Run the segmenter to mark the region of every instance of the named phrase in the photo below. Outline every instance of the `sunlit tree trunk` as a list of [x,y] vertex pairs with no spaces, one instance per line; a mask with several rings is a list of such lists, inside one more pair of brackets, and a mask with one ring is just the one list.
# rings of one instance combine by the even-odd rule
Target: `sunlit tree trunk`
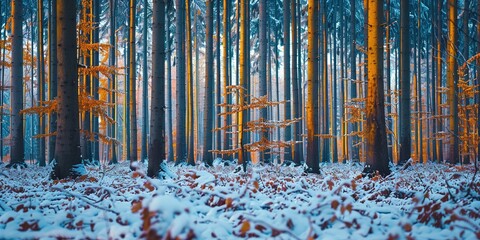
[[[216,92],[215,108],[216,110],[214,115],[215,119],[215,128],[220,128],[222,124],[222,117],[220,116],[221,110],[221,106],[220,106],[222,99],[222,95],[221,72],[221,53],[220,55],[221,49],[221,33],[220,29],[221,21],[220,15],[221,9],[220,10],[221,4],[221,0],[216,0],[216,39],[215,37],[216,46],[215,50],[216,56],[216,71],[215,94]],[[214,136],[215,141],[214,148],[220,151],[221,147],[221,143],[222,131],[215,131],[215,138]]]
[[384,38],[382,26],[383,22],[383,0],[368,0],[368,20],[367,22],[368,30],[368,89],[366,103],[366,123],[364,128],[364,132],[366,143],[366,167],[364,170],[365,173],[374,173],[377,171],[383,176],[389,175],[390,171],[388,165],[388,156],[385,119],[384,92],[383,69],[383,50]]
[[20,112],[23,108],[23,29],[23,0],[12,0],[12,7],[11,9],[13,18],[11,36],[12,41],[11,52],[11,116],[11,148],[10,152],[11,156],[10,162],[6,167],[26,166],[24,162],[24,140],[23,117]]
[[129,13],[129,77],[129,90],[128,94],[130,95],[129,103],[130,109],[129,108],[130,130],[130,141],[128,145],[130,149],[130,153],[129,157],[131,163],[138,161],[137,150],[137,126],[136,103],[136,56],[135,29],[136,23],[135,19],[136,11],[136,0],[130,0]]
[[308,84],[307,82],[308,93],[306,118],[307,132],[307,157],[306,162],[308,167],[308,171],[314,173],[319,173],[319,154],[317,146],[318,146],[318,137],[315,136],[317,128],[318,118],[318,104],[317,100],[318,92],[318,75],[317,40],[316,38],[317,34],[317,23],[316,19],[317,13],[317,0],[308,0],[308,77]]
[[153,3],[152,39],[152,74],[151,113],[150,134],[148,153],[148,163],[147,175],[150,177],[156,177],[160,170],[160,165],[163,161],[165,157],[165,16],[165,0],[154,0]]
[[450,134],[449,139],[449,146],[448,163],[455,164],[459,162],[459,148],[458,129],[459,131],[458,122],[458,95],[457,97],[458,89],[458,74],[457,69],[458,69],[456,57],[457,55],[457,0],[447,0],[448,10],[448,28],[447,51],[447,101],[449,105],[449,130]]
[[83,173],[84,168],[81,162],[80,151],[79,147],[80,143],[79,123],[78,86],[77,65],[76,12],[76,5],[67,0],[57,0],[57,21],[58,43],[58,52],[57,56],[58,62],[58,94],[57,99],[58,103],[57,110],[57,134],[55,152],[55,158],[57,162],[52,171],[51,177],[55,179],[61,179],[78,176]]
[[400,98],[400,155],[399,164],[403,164],[410,158],[411,150],[411,136],[410,91],[410,45],[409,22],[410,5],[408,1],[401,1],[400,22],[400,85],[401,87]]
[[387,125],[387,129],[393,132],[387,135],[388,146],[389,158],[392,162],[393,158],[393,137],[395,133],[393,129],[393,118],[391,114],[392,113],[391,80],[391,41],[390,31],[391,27],[390,17],[391,15],[391,7],[390,0],[386,0],[386,44],[385,43],[386,51],[386,79],[387,105],[388,103],[387,109],[387,113],[386,111],[388,121]]
[[186,135],[186,92],[185,69],[185,0],[176,0],[176,49],[176,86],[177,96],[176,127],[176,164],[178,164],[185,161],[187,157],[186,146],[187,146]]
[[213,128],[213,94],[214,86],[213,53],[213,0],[206,0],[206,48],[205,79],[205,87],[204,110],[204,123],[203,142],[204,146],[203,151],[203,155],[202,160],[209,166],[211,166],[213,162],[213,156],[210,150],[213,150],[213,136],[212,132]]
[[[110,26],[109,31],[110,35],[110,39],[109,39],[111,47],[109,53],[109,66],[116,66],[116,36],[115,38],[116,30],[116,0],[109,0],[110,20]],[[113,105],[112,112],[112,116],[114,120],[117,120],[117,108],[116,104],[117,104],[116,94],[115,89],[116,91],[116,74],[112,73],[110,77],[111,84],[113,91],[109,94],[111,94],[111,101]],[[111,164],[115,164],[118,162],[117,158],[116,143],[111,143],[111,153],[109,161]],[[117,123],[113,123],[111,127],[111,136],[114,140],[116,137]]]
[[248,76],[248,59],[246,55],[249,53],[248,45],[247,41],[249,40],[247,27],[247,15],[249,0],[241,0],[240,5],[240,24],[239,47],[239,86],[242,88],[237,99],[241,110],[238,114],[238,144],[240,149],[238,156],[238,164],[243,164],[243,170],[246,171],[247,155],[246,149],[244,147],[246,135],[244,129],[247,123],[247,110],[243,109],[245,107],[244,103],[245,101],[244,94],[246,94],[248,90],[247,86]]
[[[227,91],[227,86],[231,85],[230,80],[231,75],[230,64],[230,50],[229,52],[230,46],[230,12],[231,4],[229,0],[223,0],[223,26],[224,28],[223,35],[223,92],[226,93]],[[223,137],[222,150],[229,149],[231,144],[227,134],[228,130],[226,128],[223,132]],[[224,119],[223,126],[224,127],[231,125],[231,115],[229,114],[222,119]],[[226,103],[231,105],[231,98],[225,94],[223,98],[226,98]],[[224,108],[223,112],[227,112],[229,110],[226,108]]]
[[[194,97],[194,89],[193,66],[192,44],[191,17],[191,8],[190,0],[186,0],[186,6],[185,10],[186,20],[186,24],[185,28],[186,32],[186,58],[187,62],[186,64],[187,72],[186,70],[187,84],[187,105],[186,109],[187,113],[187,131],[186,135],[188,139],[187,140],[187,160],[186,160],[189,165],[195,165],[195,145],[194,141],[195,135],[195,123],[199,122],[196,120],[195,110],[196,100]],[[198,62],[196,62],[196,72],[197,76],[196,79],[198,82]],[[197,13],[194,12],[195,16],[194,25],[196,26]],[[197,48],[196,41],[195,39],[195,48]],[[197,34],[197,29],[194,33]]]
[[[320,59],[319,59],[321,66],[320,65],[321,72],[320,89],[319,96],[321,96],[321,117],[320,115],[321,122],[322,134],[329,135],[330,133],[329,107],[328,96],[328,67],[327,62],[328,58],[327,47],[327,15],[326,0],[322,0],[320,6],[320,10],[321,42]],[[330,148],[330,138],[321,138],[321,162],[329,162],[331,149]]]

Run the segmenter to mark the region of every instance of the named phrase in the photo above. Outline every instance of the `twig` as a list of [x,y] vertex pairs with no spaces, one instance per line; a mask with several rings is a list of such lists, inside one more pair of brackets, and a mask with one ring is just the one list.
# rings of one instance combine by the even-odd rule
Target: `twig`
[[120,215],[119,213],[115,211],[98,205],[92,202],[89,201],[93,201],[87,197],[77,194],[73,193],[61,188],[55,187],[50,188],[53,190],[57,190],[66,194],[77,198],[98,209],[105,211],[110,212],[116,215]]

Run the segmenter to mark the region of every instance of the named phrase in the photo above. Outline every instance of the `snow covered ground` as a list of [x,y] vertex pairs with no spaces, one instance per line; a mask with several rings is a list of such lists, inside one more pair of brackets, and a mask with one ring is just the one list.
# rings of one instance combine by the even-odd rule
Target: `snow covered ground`
[[[437,164],[417,165],[403,171],[399,170],[387,178],[364,179],[359,176],[363,166],[351,164],[330,164],[322,166],[320,175],[304,175],[302,167],[268,166],[252,166],[247,173],[234,173],[234,167],[218,164],[212,168],[183,166],[178,168],[169,165],[173,177],[163,180],[146,178],[143,172],[130,172],[127,162],[114,166],[88,168],[88,175],[73,181],[52,181],[48,179],[49,167],[30,166],[24,170],[0,168],[0,239],[48,239],[60,237],[79,239],[136,239],[140,238],[189,239],[242,239],[247,238],[272,239],[480,239],[480,177],[473,180],[474,166],[452,167]],[[146,170],[145,166],[140,163],[140,169]]]

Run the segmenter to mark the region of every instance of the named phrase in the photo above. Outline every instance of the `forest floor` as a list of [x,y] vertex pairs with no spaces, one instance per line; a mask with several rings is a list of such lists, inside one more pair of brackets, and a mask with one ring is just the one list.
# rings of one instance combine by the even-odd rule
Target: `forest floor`
[[101,167],[88,167],[88,175],[80,177],[75,181],[53,181],[48,179],[50,168],[31,165],[26,169],[7,169],[0,164],[0,239],[49,239],[53,238],[92,239],[136,239],[140,238],[217,239],[269,238],[280,239],[480,239],[480,177],[474,175],[474,166],[449,166],[438,164],[415,165],[405,170],[396,170],[385,178],[375,177],[371,179],[361,177],[362,166],[358,164],[329,164],[322,166],[320,175],[304,174],[302,167],[253,165],[246,173],[234,171],[234,167],[216,163],[212,168],[167,165],[170,172],[165,180],[147,178],[144,173],[146,166],[139,163],[140,171],[131,172],[127,163]]

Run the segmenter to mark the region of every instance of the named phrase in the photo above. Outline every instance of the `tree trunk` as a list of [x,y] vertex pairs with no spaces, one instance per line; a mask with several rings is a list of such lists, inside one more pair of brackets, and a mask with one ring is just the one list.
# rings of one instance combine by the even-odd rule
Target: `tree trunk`
[[77,62],[76,5],[67,0],[57,0],[57,19],[58,45],[59,49],[57,57],[59,63],[58,68],[58,95],[57,99],[58,103],[57,110],[57,138],[55,150],[55,158],[57,162],[52,171],[51,177],[55,179],[62,179],[70,177],[74,178],[84,173],[85,169],[81,161],[79,145],[80,145],[79,122],[79,106],[77,88],[78,90]]
[[170,17],[168,13],[172,3],[168,0],[167,7],[166,15],[167,20],[166,27],[166,41],[167,47],[166,51],[167,55],[167,68],[168,66],[167,75],[167,120],[168,124],[167,133],[167,143],[168,149],[167,162],[174,162],[173,137],[173,120],[172,113],[173,109],[172,102],[172,62],[171,60],[172,50],[170,34],[170,29],[171,22]]
[[409,22],[410,5],[408,1],[401,1],[400,22],[400,83],[401,87],[400,96],[400,155],[399,164],[403,164],[410,158],[411,150],[411,134],[410,91],[410,45]]
[[[442,26],[443,26],[441,18],[442,8],[442,0],[437,0],[437,47],[437,57],[436,61],[437,77],[437,86],[435,87],[437,91],[437,115],[440,116],[437,121],[437,132],[443,131],[443,122],[442,118],[443,112],[443,108],[441,107],[442,101],[442,94],[440,90],[442,86],[442,50],[441,52],[442,46]],[[443,162],[443,140],[438,138],[437,147],[437,162]]]
[[449,130],[450,134],[449,139],[449,147],[448,162],[452,164],[458,164],[459,159],[458,118],[458,95],[457,97],[458,89],[458,74],[457,69],[458,69],[456,57],[457,55],[456,51],[457,45],[457,0],[447,0],[448,8],[448,33],[449,35],[447,41],[447,101],[449,104]]
[[213,156],[211,152],[210,152],[213,148],[213,136],[212,132],[213,128],[213,100],[214,82],[213,59],[213,0],[207,0],[206,3],[206,55],[205,60],[206,58],[205,83],[204,118],[204,129],[203,142],[204,146],[203,151],[203,160],[207,166],[212,166],[213,162]]
[[[99,123],[99,117],[92,113],[92,132],[96,135],[92,144],[93,149],[92,154],[93,152],[92,160],[94,164],[99,165],[100,156],[99,143],[99,139],[98,134],[100,134]],[[92,31],[93,39],[93,43],[100,44],[100,16],[101,12],[100,3],[101,0],[93,0],[93,7],[92,7],[94,27]],[[92,95],[94,99],[99,100],[99,77],[94,75],[93,77],[93,84]],[[92,66],[100,66],[100,62],[99,58],[100,50],[92,50]],[[99,74],[98,70],[95,74]]]
[[150,137],[149,145],[147,177],[156,177],[161,170],[160,165],[163,161],[165,157],[165,45],[165,0],[154,0],[153,3],[152,39],[152,77],[151,112]]
[[[58,65],[57,56],[57,23],[56,19],[57,11],[57,0],[53,0],[49,1],[49,11],[50,12],[49,19],[49,68],[48,66],[49,72],[49,100],[54,100],[57,96],[57,63]],[[48,160],[49,162],[53,161],[55,155],[56,137],[53,135],[48,137]],[[56,132],[57,118],[57,112],[51,112],[49,118],[49,125],[50,133]]]
[[[109,0],[110,20],[110,27],[109,29],[110,37],[109,41],[111,46],[109,54],[109,65],[112,67],[116,67],[116,39],[115,35],[116,27],[116,0]],[[116,94],[115,89],[116,91],[116,74],[112,72],[110,81],[112,82],[111,86],[114,91],[111,92],[111,102],[113,105],[112,117],[116,122],[117,118],[117,108],[116,104],[117,104]],[[110,156],[109,163],[111,164],[115,164],[118,162],[117,158],[116,147],[116,143],[112,143]],[[116,139],[116,123],[111,125],[111,135],[112,139]]]
[[[142,128],[141,151],[141,158],[140,156],[141,161],[145,161],[147,159],[147,155],[148,151],[147,151],[148,121],[149,116],[148,113],[148,58],[148,19],[147,15],[148,9],[148,1],[144,0],[143,3],[144,7],[143,12],[143,64],[142,69],[143,67],[142,80],[143,80],[142,85]],[[163,13],[165,7],[163,2]]]
[[[186,0],[186,12],[185,10],[186,17],[186,49],[187,61],[186,65],[187,69],[187,129],[187,136],[188,140],[187,147],[188,145],[187,162],[190,165],[195,165],[195,149],[195,145],[194,141],[195,135],[195,122],[196,122],[194,114],[195,110],[194,85],[193,73],[192,56],[192,44],[191,19],[190,0]],[[195,11],[195,21],[194,25],[196,25],[197,14]],[[196,68],[198,69],[198,64],[196,64]],[[196,43],[194,48],[197,48]],[[198,77],[198,71],[197,72]]]
[[366,103],[366,122],[364,132],[366,143],[366,166],[363,173],[374,174],[377,170],[380,175],[385,176],[389,174],[390,170],[388,166],[388,156],[385,119],[384,96],[383,67],[383,47],[384,39],[382,27],[383,21],[383,0],[368,0],[368,44],[368,89]]
[[26,168],[24,161],[24,140],[23,117],[21,113],[23,106],[23,29],[23,0],[12,0],[12,15],[13,17],[11,37],[12,41],[11,56],[11,125],[11,151],[10,149],[11,157],[10,162],[6,167],[15,167],[19,165]]
[[130,95],[129,103],[130,109],[129,107],[130,131],[130,142],[127,144],[130,148],[130,154],[129,156],[131,164],[131,169],[135,168],[131,163],[138,161],[137,150],[137,128],[136,105],[136,52],[135,39],[136,7],[136,0],[130,0],[129,13],[129,90],[128,94]]
[[185,0],[176,0],[176,65],[176,81],[177,101],[176,122],[177,120],[176,129],[176,164],[178,164],[185,161],[187,157],[186,146],[187,146],[186,135],[186,106],[185,67]]
[[318,137],[315,136],[317,128],[318,118],[318,103],[317,99],[318,93],[318,71],[317,44],[318,42],[316,38],[317,34],[317,23],[316,19],[317,13],[317,1],[313,0],[308,0],[308,97],[306,106],[307,108],[306,120],[307,126],[307,162],[308,172],[315,173],[320,173],[319,168],[319,154],[317,146],[318,146]]
[[[90,163],[92,159],[92,143],[88,133],[92,133],[92,128],[91,120],[92,113],[88,110],[80,114],[82,117],[81,122],[83,133],[81,133],[82,138],[81,141],[81,152],[82,160],[85,160],[86,163]],[[82,1],[81,6],[81,14],[82,22],[86,23],[94,21],[90,18],[92,17],[92,12],[91,1]],[[83,86],[87,96],[91,95],[91,85],[92,74],[83,74]],[[80,51],[81,58],[85,67],[88,68],[92,66],[92,50],[85,50],[89,54],[82,55]],[[81,34],[85,36],[85,44],[92,44],[92,32],[91,30],[87,32],[81,32]]]
[[[322,103],[321,104],[321,113],[322,125],[321,123],[322,130],[322,134],[329,135],[330,131],[329,114],[328,91],[328,76],[327,61],[328,57],[327,52],[327,25],[326,0],[322,0],[320,5],[321,37],[321,52],[320,56],[322,76],[321,78],[320,85],[321,93],[318,94],[321,96]],[[321,138],[321,152],[322,162],[330,162],[330,138]]]
[[[267,69],[267,12],[267,0],[259,0],[259,61],[258,65],[259,77],[259,86],[258,88],[259,92],[259,96],[267,96],[267,77],[266,73]],[[263,108],[259,110],[260,114],[259,118],[264,120],[262,121],[267,121],[267,108]],[[261,140],[262,139],[268,140],[268,131],[262,131],[259,136]],[[264,163],[269,160],[266,160],[263,152],[261,151],[259,161]]]
[[[290,7],[289,0],[283,0],[283,33],[284,39],[283,37],[284,43],[283,41],[284,47],[284,95],[285,105],[284,120],[291,119],[291,103],[291,99],[290,95],[291,91],[291,77],[290,70],[291,68],[290,57]],[[286,142],[292,140],[292,130],[290,126],[286,126],[285,128],[285,132],[284,136]],[[291,154],[284,154],[284,160],[287,161],[291,160],[292,157]]]
[[[292,74],[291,80],[293,91],[293,96],[291,104],[292,110],[292,114],[294,118],[301,118],[301,109],[299,105],[300,97],[300,87],[299,87],[297,62],[298,58],[297,31],[297,18],[296,16],[297,4],[296,0],[291,0],[291,18],[292,24],[291,28],[292,40]],[[291,156],[293,161],[296,165],[300,165],[302,159],[301,152],[297,146],[297,142],[301,140],[300,122],[298,122],[293,124],[293,135],[291,149],[292,153]]]
[[[38,24],[37,31],[38,29],[37,53],[38,51],[37,66],[38,82],[37,84],[38,88],[38,92],[39,104],[42,104],[43,101],[45,101],[45,77],[44,60],[43,37],[43,0],[38,0],[37,10],[38,12],[37,18]],[[46,166],[45,138],[39,138],[38,151],[39,149],[38,161],[40,166]],[[38,134],[44,134],[46,126],[44,116],[40,115],[39,118],[39,123]]]
[[[357,85],[356,87],[357,73],[356,75],[357,70],[356,55],[357,55],[356,48],[356,15],[355,17],[356,9],[356,0],[351,0],[350,3],[351,6],[350,11],[351,16],[350,17],[350,37],[352,38],[350,41],[351,45],[350,46],[350,84],[351,82],[350,89],[350,99],[357,99]],[[355,161],[359,161],[359,150],[358,143],[359,139],[355,134],[350,138],[351,152],[351,160]],[[354,133],[359,131],[359,127],[357,121],[353,121],[350,125],[350,133]]]
[[238,144],[240,148],[238,159],[238,164],[243,164],[243,170],[246,171],[247,153],[244,147],[245,142],[244,141],[247,133],[244,132],[244,128],[247,123],[247,110],[244,109],[246,91],[248,91],[247,85],[248,77],[248,57],[246,56],[249,52],[248,45],[247,41],[249,40],[247,26],[247,14],[249,1],[241,0],[240,5],[240,20],[239,51],[239,85],[242,89],[240,91],[238,95],[238,103],[241,110],[238,114]]
[[[230,50],[229,52],[230,46],[230,20],[229,22],[230,15],[230,11],[231,5],[229,0],[223,0],[223,25],[224,29],[223,36],[223,73],[224,71],[223,80],[224,78],[223,85],[224,96],[226,104],[231,104],[231,97],[226,94],[228,90],[227,91],[227,86],[231,85],[230,80],[231,75],[230,74]],[[230,141],[227,133],[228,131],[226,127],[231,124],[231,115],[229,114],[224,117],[223,127],[225,128],[223,132],[223,139],[222,148],[223,150],[230,149],[231,145]],[[227,113],[228,109],[226,106],[223,111]]]
[[[215,90],[216,94],[215,107],[216,110],[214,116],[216,118],[215,123],[215,128],[220,128],[222,124],[221,121],[222,120],[220,115],[221,111],[219,104],[221,104],[222,93],[221,74],[221,57],[220,53],[221,49],[221,44],[220,24],[221,22],[220,17],[220,13],[221,9],[220,8],[221,4],[220,0],[216,0],[217,9],[216,14],[216,66],[216,79]],[[221,131],[215,131],[215,143],[214,148],[220,151],[221,147],[221,135],[222,137]]]

